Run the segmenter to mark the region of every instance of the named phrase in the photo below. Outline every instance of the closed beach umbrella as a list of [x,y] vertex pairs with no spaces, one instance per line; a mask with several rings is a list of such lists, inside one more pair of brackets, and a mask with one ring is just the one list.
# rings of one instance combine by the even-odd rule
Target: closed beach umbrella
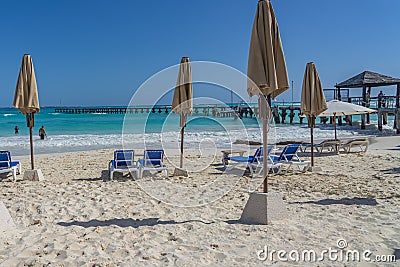
[[181,147],[180,168],[183,168],[183,154],[184,134],[184,130],[186,123],[187,115],[191,113],[193,105],[192,100],[192,74],[191,70],[190,61],[188,57],[182,57],[176,85],[172,104],[172,108],[175,113],[180,114],[181,139]]
[[[259,105],[263,127],[263,150],[266,154],[268,143],[267,144],[268,121],[270,112],[267,111],[267,102],[266,98],[274,98],[289,88],[287,69],[278,27],[273,8],[269,0],[259,0],[253,26],[249,52],[248,67],[248,92],[250,97],[255,95],[259,97]],[[263,163],[264,193],[268,192],[267,183],[268,168],[267,163],[267,156],[263,156]]]
[[[313,129],[315,126],[315,118],[321,113],[327,109],[327,105],[323,91],[322,85],[317,71],[314,63],[310,62],[311,63],[307,63],[305,72],[303,80],[301,100],[301,113],[307,116],[308,120],[308,126],[310,127],[311,135],[311,146],[313,149],[314,142],[313,133]],[[311,149],[311,166],[314,166],[314,151],[315,150]]]
[[34,168],[33,146],[32,133],[32,128],[34,125],[34,114],[40,111],[38,96],[37,86],[35,74],[31,56],[26,53],[23,57],[15,92],[14,97],[13,106],[26,115],[27,123],[28,128],[29,126],[30,140],[31,159],[31,163],[32,171]]
[[335,139],[337,139],[336,120],[337,116],[358,115],[377,112],[375,110],[358,105],[337,100],[332,100],[327,103],[327,109],[318,116],[321,117],[329,117],[333,116],[334,117],[334,121]]

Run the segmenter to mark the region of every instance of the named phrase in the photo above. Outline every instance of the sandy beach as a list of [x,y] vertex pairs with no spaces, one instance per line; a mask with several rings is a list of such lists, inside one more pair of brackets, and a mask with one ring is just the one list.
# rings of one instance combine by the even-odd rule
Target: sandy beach
[[[0,200],[4,203],[17,227],[2,233],[0,245],[0,266],[266,266],[272,264],[280,266],[385,266],[378,262],[352,262],[325,260],[321,262],[301,262],[260,259],[260,251],[267,247],[271,250],[299,251],[312,249],[318,252],[331,248],[336,248],[338,240],[346,241],[348,249],[362,251],[371,250],[371,260],[377,255],[395,255],[400,262],[400,146],[400,136],[377,137],[366,154],[357,153],[317,156],[315,165],[323,167],[323,172],[305,174],[296,172],[285,175],[271,175],[269,181],[270,189],[282,194],[288,213],[288,218],[268,225],[248,225],[238,222],[249,195],[249,190],[261,182],[260,178],[241,177],[232,173],[223,173],[220,152],[201,155],[188,154],[189,164],[199,170],[188,177],[164,177],[160,174],[151,175],[135,181],[129,174],[115,174],[115,181],[108,181],[107,164],[113,156],[113,150],[100,150],[36,156],[36,166],[42,170],[46,180],[38,182],[23,181],[20,174],[16,183],[12,182],[9,176],[1,181]],[[14,157],[21,161],[25,170],[29,165],[29,157]],[[169,159],[176,163],[178,156],[170,154]],[[174,168],[169,163],[171,175]],[[394,266],[394,262],[385,265]]]

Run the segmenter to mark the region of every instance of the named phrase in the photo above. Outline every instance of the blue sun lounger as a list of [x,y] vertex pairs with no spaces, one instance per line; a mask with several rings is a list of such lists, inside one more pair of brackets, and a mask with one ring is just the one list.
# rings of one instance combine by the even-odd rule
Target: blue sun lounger
[[[231,169],[238,166],[238,165],[242,164],[246,165],[246,168],[249,168],[252,177],[258,175],[262,172],[263,168],[262,163],[263,165],[263,148],[262,147],[258,148],[253,156],[246,157],[242,156],[239,156],[225,157],[223,161],[224,163],[226,159],[236,163],[228,167],[224,164],[224,165],[227,169]],[[270,160],[268,162],[268,168],[274,172],[279,173],[282,164],[280,163],[275,163]],[[271,151],[273,147],[274,146],[268,146],[268,153],[269,155]],[[256,171],[260,167],[260,171],[256,172]]]
[[117,150],[115,151],[114,152],[114,159],[109,162],[109,170],[110,180],[113,180],[113,176],[114,172],[129,172],[133,175],[134,173],[137,177],[138,169],[136,162],[135,164],[134,157],[134,151],[132,150]]
[[143,159],[139,159],[138,164],[139,162],[139,178],[143,178],[143,172],[146,171],[156,171],[158,172],[165,171],[166,175],[167,178],[168,176],[168,170],[167,166],[163,163],[164,154],[164,150],[145,150],[144,153],[144,157]]
[[274,155],[270,155],[269,157],[271,161],[275,163],[280,163],[288,165],[290,165],[286,168],[285,175],[291,167],[292,165],[296,165],[297,166],[299,170],[301,170],[301,166],[304,166],[303,171],[303,172],[307,170],[309,167],[311,162],[307,160],[301,160],[297,154],[298,149],[302,145],[298,144],[288,144],[282,151],[279,156]]
[[7,173],[12,172],[14,182],[16,179],[17,171],[19,175],[21,172],[22,165],[21,164],[19,161],[12,161],[11,159],[11,155],[9,151],[0,151],[0,173]]

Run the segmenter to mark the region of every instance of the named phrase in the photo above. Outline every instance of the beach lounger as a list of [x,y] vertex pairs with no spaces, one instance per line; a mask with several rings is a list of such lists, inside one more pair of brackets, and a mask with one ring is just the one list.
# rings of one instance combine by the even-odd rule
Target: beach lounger
[[0,173],[7,173],[12,172],[14,182],[15,180],[16,182],[16,175],[21,173],[22,164],[18,161],[12,161],[11,159],[11,155],[9,151],[0,151]]
[[343,149],[344,152],[349,153],[353,147],[359,147],[360,149],[359,153],[360,152],[366,152],[368,148],[369,144],[369,143],[368,139],[364,138],[360,139],[354,139],[350,140],[346,143],[342,144],[341,149]]
[[137,165],[134,160],[134,151],[132,150],[117,150],[115,151],[114,152],[114,159],[109,162],[109,170],[110,180],[113,180],[113,176],[114,172],[130,172],[133,177],[133,172],[136,176],[138,172],[138,168]]
[[244,150],[223,150],[221,151],[222,153],[222,162],[224,165],[225,166],[229,164],[229,158],[231,154],[239,154],[239,156],[243,156],[246,151]]
[[167,166],[163,163],[164,154],[164,150],[145,150],[144,153],[144,159],[141,159],[138,161],[139,165],[139,178],[142,178],[144,170],[145,171],[159,171],[157,172],[165,171],[166,175],[167,178],[168,176],[168,170]]
[[[330,152],[337,151],[341,144],[341,141],[337,139],[327,139],[329,140],[324,140],[317,144],[314,144],[314,149],[315,149],[317,153],[321,153],[326,149]],[[310,148],[311,150],[311,144],[309,143],[305,143],[307,144],[301,144],[301,148],[302,152],[306,152],[307,148]]]
[[[258,148],[253,156],[246,157],[242,156],[237,156],[227,157],[223,159],[224,163],[224,159],[229,160],[236,163],[228,167],[224,164],[224,166],[228,169],[232,169],[237,166],[243,164],[250,170],[252,178],[260,174],[263,170],[263,148],[261,147],[259,148]],[[281,168],[282,163],[275,163],[269,160],[268,165],[268,169],[275,173],[279,173]],[[268,146],[268,154],[270,153],[273,147],[274,146]],[[261,169],[257,172],[258,167],[259,168]]]
[[270,155],[269,157],[271,161],[275,163],[275,164],[280,163],[284,164],[289,166],[286,168],[285,175],[291,167],[292,165],[296,165],[300,171],[302,166],[304,166],[303,171],[304,173],[309,167],[311,162],[307,160],[301,160],[297,154],[297,152],[300,146],[300,144],[290,144],[286,146],[285,146],[279,156],[274,155]]

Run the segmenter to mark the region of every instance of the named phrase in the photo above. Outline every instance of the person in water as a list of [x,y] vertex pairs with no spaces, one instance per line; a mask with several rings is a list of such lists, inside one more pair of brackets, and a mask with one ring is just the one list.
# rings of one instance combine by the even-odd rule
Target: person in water
[[43,125],[39,130],[39,135],[41,140],[44,140],[45,136],[47,137],[46,131],[45,130]]
[[19,134],[19,127],[17,126],[15,126],[14,131],[15,129],[15,134]]

